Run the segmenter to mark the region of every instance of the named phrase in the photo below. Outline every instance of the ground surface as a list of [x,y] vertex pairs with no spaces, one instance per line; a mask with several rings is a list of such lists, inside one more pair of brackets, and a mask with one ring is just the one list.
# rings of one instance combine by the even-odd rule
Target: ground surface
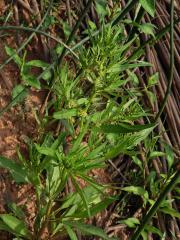
[[[36,136],[37,124],[33,113],[33,109],[37,109],[41,106],[43,98],[44,93],[31,90],[31,92],[26,100],[22,104],[12,108],[8,111],[4,113],[0,120],[0,155],[16,160],[17,156],[16,151],[18,145],[22,152],[26,153],[25,139],[28,135],[28,137],[33,138]],[[28,222],[32,222],[35,215],[34,202],[34,198],[33,191],[32,187],[28,185],[18,186],[12,181],[10,176],[8,172],[4,170],[0,169],[0,213],[8,213],[8,202],[14,202],[18,204],[16,205],[26,206],[27,220]],[[16,66],[11,62],[2,69],[0,73],[0,110],[4,107],[10,102],[11,98],[12,90],[14,86],[20,83],[19,72]],[[0,45],[0,64],[3,63],[7,56],[4,50],[4,44],[1,40]],[[1,238],[0,239],[2,240],[2,234],[0,234]],[[6,239],[9,239],[8,235]],[[11,41],[8,42],[11,44]]]

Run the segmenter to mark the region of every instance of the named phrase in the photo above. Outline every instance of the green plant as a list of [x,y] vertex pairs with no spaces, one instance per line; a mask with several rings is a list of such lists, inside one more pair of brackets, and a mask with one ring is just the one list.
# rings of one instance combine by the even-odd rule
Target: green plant
[[[25,159],[18,150],[20,163],[15,163],[2,157],[0,159],[1,166],[9,169],[16,182],[22,183],[29,182],[34,186],[36,195],[37,213],[34,225],[33,233],[30,233],[23,224],[17,232],[16,226],[8,231],[16,235],[27,239],[32,238],[39,239],[47,227],[50,235],[51,236],[66,232],[71,236],[75,236],[74,228],[79,228],[83,233],[88,233],[83,224],[80,220],[94,215],[101,209],[105,208],[115,199],[103,193],[105,187],[98,184],[93,178],[88,175],[89,171],[95,168],[101,168],[105,166],[105,161],[116,156],[120,153],[133,154],[133,148],[149,134],[155,125],[134,125],[135,120],[144,116],[144,113],[137,103],[138,99],[132,99],[121,87],[129,81],[128,74],[125,78],[124,72],[138,66],[150,66],[147,62],[138,61],[126,64],[126,58],[123,53],[133,42],[123,45],[125,39],[123,33],[123,25],[119,30],[115,27],[110,27],[104,29],[100,35],[91,39],[92,43],[92,47],[87,50],[84,48],[80,49],[79,56],[80,63],[76,63],[80,70],[79,76],[73,72],[67,64],[58,69],[54,74],[56,84],[53,85],[53,90],[56,97],[53,102],[54,112],[52,116],[47,115],[48,118],[58,120],[61,127],[61,133],[56,140],[51,134],[45,134],[40,143],[29,142],[29,160]],[[28,62],[23,62],[18,56],[14,54],[14,59],[20,67],[22,79],[28,84],[27,79],[29,72],[31,66],[46,67],[45,63],[36,60]],[[77,192],[63,199],[62,193],[69,178]],[[21,220],[11,215],[3,215],[1,225],[5,228],[10,228],[9,222],[6,222],[6,218],[12,218],[17,224]],[[104,232],[88,225],[89,233],[108,239]],[[79,186],[79,178],[86,182],[88,186],[83,189]],[[62,201],[62,205],[58,207],[58,201]],[[68,136],[71,136],[71,141],[68,143]],[[9,53],[10,48],[6,48]]]
[[[174,186],[178,180],[179,172],[174,174],[172,168],[172,159],[168,158],[169,170],[168,174],[157,180],[155,172],[151,171],[148,178],[144,179],[144,165],[138,157],[137,145],[144,141],[146,152],[145,157],[149,166],[153,157],[165,156],[162,152],[156,151],[153,140],[147,145],[148,137],[155,127],[166,103],[172,81],[173,53],[171,57],[171,73],[167,92],[161,108],[154,122],[142,125],[136,123],[141,119],[148,118],[149,114],[141,105],[141,92],[137,87],[137,77],[133,69],[140,67],[148,67],[152,65],[139,59],[142,54],[142,49],[146,44],[136,48],[132,55],[128,55],[129,50],[140,44],[136,29],[153,36],[146,43],[155,41],[157,37],[154,32],[154,26],[150,24],[139,24],[145,10],[154,17],[155,1],[140,1],[140,9],[134,21],[121,20],[139,1],[129,1],[127,5],[110,24],[105,24],[104,18],[107,14],[107,7],[104,1],[97,1],[96,9],[101,19],[101,29],[94,32],[89,29],[89,36],[71,48],[68,46],[72,41],[86,13],[91,6],[92,0],[89,0],[82,15],[78,19],[65,44],[60,40],[38,29],[45,19],[44,17],[37,29],[21,27],[4,26],[0,29],[17,29],[40,34],[53,39],[62,45],[56,56],[57,61],[51,65],[39,60],[26,61],[26,50],[23,57],[19,57],[18,53],[24,45],[17,52],[6,46],[6,51],[19,67],[22,83],[14,88],[12,93],[13,101],[0,112],[0,114],[24,99],[29,87],[41,88],[40,79],[45,79],[44,86],[52,92],[54,96],[47,105],[44,118],[39,120],[39,124],[44,123],[43,128],[45,124],[58,123],[59,129],[56,133],[57,138],[51,133],[47,133],[45,129],[37,142],[29,140],[27,144],[29,151],[29,159],[25,159],[18,149],[18,163],[4,157],[0,157],[0,166],[9,170],[14,180],[20,184],[30,183],[35,189],[37,210],[32,233],[28,228],[22,209],[13,203],[10,204],[11,213],[0,215],[0,229],[10,232],[19,239],[41,239],[44,233],[48,231],[48,238],[69,235],[69,239],[77,239],[77,230],[86,235],[98,236],[103,239],[110,239],[101,229],[84,223],[85,220],[95,215],[120,197],[109,195],[107,189],[113,187],[109,185],[101,185],[89,174],[93,169],[105,167],[107,160],[114,158],[121,154],[125,154],[131,157],[133,161],[141,170],[134,179],[134,184],[121,188],[121,192],[127,197],[132,194],[137,196],[143,201],[143,211],[150,206],[150,210],[141,222],[136,218],[132,217],[119,221],[132,228],[138,227],[131,239],[137,239],[140,235],[146,240],[147,233],[151,232],[163,237],[162,233],[149,222],[157,210],[175,217],[180,216],[170,205],[166,198],[167,194]],[[147,93],[151,101],[155,101],[155,96],[148,90],[151,86],[157,83],[158,77],[156,73],[149,78],[148,85],[143,91]],[[39,67],[42,71],[41,75],[37,77],[31,74],[31,67]],[[132,24],[130,37],[124,35],[125,24]],[[64,189],[69,183],[74,191],[64,197]],[[72,53],[73,64],[67,63],[64,57],[68,52]],[[125,88],[132,79],[134,80],[131,92]],[[163,184],[167,184],[158,199],[158,194]],[[166,27],[158,36],[161,37],[170,27]],[[82,44],[89,40],[89,49]],[[85,182],[85,187],[81,190],[81,181]],[[171,20],[171,34],[174,23]],[[142,178],[145,186],[140,185]],[[94,28],[93,24],[89,22],[90,27]],[[171,51],[173,40],[171,37]],[[45,14],[50,10],[50,6]]]
[[[134,182],[134,185],[128,186],[121,189],[129,194],[127,196],[131,197],[138,196],[137,199],[143,203],[144,218],[140,221],[138,217],[131,216],[126,219],[123,219],[118,222],[125,224],[128,228],[135,229],[137,228],[134,235],[132,235],[132,239],[137,239],[141,236],[143,239],[147,239],[149,233],[153,234],[158,235],[162,238],[164,234],[167,235],[167,232],[161,232],[154,224],[157,214],[162,214],[162,213],[166,216],[170,216],[173,218],[180,218],[180,214],[173,208],[172,203],[175,199],[177,195],[173,195],[171,200],[169,199],[167,194],[173,187],[176,192],[176,186],[179,182],[179,172],[172,169],[173,163],[174,162],[172,149],[166,145],[166,155],[164,152],[156,151],[156,148],[159,137],[153,137],[152,140],[150,136],[144,140],[145,154],[144,156],[150,171],[148,176],[144,176],[144,169],[145,167],[141,161],[138,156],[133,156],[133,162],[137,165],[140,170],[136,176],[132,174],[132,178]],[[153,160],[159,157],[168,157],[168,170],[167,174],[163,174],[158,177],[156,172],[151,166]],[[159,191],[161,193],[159,196]]]

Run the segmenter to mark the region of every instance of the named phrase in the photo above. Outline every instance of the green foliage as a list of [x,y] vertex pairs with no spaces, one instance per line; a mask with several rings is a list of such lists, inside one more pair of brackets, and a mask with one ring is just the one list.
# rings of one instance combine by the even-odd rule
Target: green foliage
[[[141,66],[149,66],[149,63],[138,61],[132,61],[127,64],[124,51],[130,47],[133,42],[125,43],[126,39],[123,33],[123,28],[112,27],[110,26],[103,29],[102,33],[91,39],[92,47],[88,49],[82,47],[79,52],[80,60],[78,67],[80,72],[77,76],[66,63],[56,70],[54,76],[56,84],[53,85],[53,90],[56,97],[53,103],[54,111],[52,119],[60,121],[62,131],[57,139],[50,134],[45,135],[43,139],[40,143],[34,143],[29,140],[29,159],[27,160],[18,152],[20,163],[14,163],[7,159],[1,158],[1,166],[9,169],[16,182],[30,182],[34,187],[36,191],[38,210],[34,228],[36,229],[37,234],[42,231],[43,222],[50,218],[54,223],[51,233],[53,235],[66,230],[71,239],[76,239],[76,234],[74,228],[80,230],[86,234],[96,235],[105,239],[109,239],[107,235],[101,230],[92,226],[87,226],[77,221],[69,222],[70,219],[79,220],[93,216],[105,208],[116,199],[107,197],[105,193],[106,188],[96,183],[95,179],[88,176],[89,171],[96,168],[101,168],[105,166],[105,160],[111,158],[115,157],[120,153],[130,153],[136,145],[140,143],[154,128],[154,124],[148,124],[143,126],[135,124],[135,120],[144,116],[144,111],[139,107],[138,98],[132,98],[124,91],[123,87],[129,80],[129,75],[132,69]],[[23,82],[38,89],[40,85],[30,73],[31,67],[37,67],[46,71],[47,64],[39,60],[25,61],[25,54],[22,60],[14,54],[16,62],[20,68]],[[70,179],[77,193],[69,195],[66,199],[62,199],[63,203],[57,211],[61,213],[61,220],[57,221],[56,213],[53,214],[53,204],[64,189],[68,179]],[[78,179],[81,179],[87,183],[88,187],[81,189]],[[22,88],[21,84],[13,92],[14,98]],[[146,199],[146,191],[138,188],[142,196],[142,190],[144,202]],[[72,139],[69,145],[66,139],[70,133]],[[51,211],[51,217],[47,213]],[[11,53],[9,48],[7,54]],[[129,73],[126,77],[124,73]],[[85,136],[89,137],[85,140]]]
[[[82,45],[77,52],[78,57],[69,63],[62,61],[60,66],[54,65],[53,72],[49,70],[50,65],[40,60],[26,61],[26,50],[23,57],[19,57],[15,50],[6,46],[6,53],[12,58],[19,68],[22,83],[14,88],[12,94],[13,100],[17,98],[19,102],[24,100],[25,95],[21,93],[26,89],[23,84],[27,87],[42,88],[39,79],[31,72],[34,67],[40,68],[42,72],[41,76],[46,82],[46,87],[51,90],[53,97],[46,107],[44,119],[39,120],[40,125],[44,120],[44,125],[51,123],[58,123],[61,129],[55,136],[51,133],[43,133],[37,142],[27,141],[29,152],[28,160],[17,150],[19,161],[15,162],[0,156],[0,167],[8,169],[16,182],[20,184],[29,183],[35,188],[37,212],[34,223],[32,237],[24,221],[25,212],[14,203],[9,203],[10,214],[0,214],[0,229],[10,232],[19,239],[41,239],[41,234],[47,226],[50,237],[68,235],[70,239],[77,240],[76,232],[80,231],[83,235],[95,236],[105,239],[110,239],[102,229],[84,223],[83,221],[106,209],[114,201],[119,200],[119,196],[110,196],[106,190],[112,186],[99,184],[94,177],[89,175],[90,171],[96,168],[102,168],[106,166],[106,160],[112,159],[121,154],[126,154],[131,158],[138,171],[130,172],[129,180],[133,177],[133,184],[129,182],[126,187],[121,188],[121,193],[130,198],[135,195],[143,200],[143,210],[147,210],[149,206],[154,206],[159,192],[169,176],[165,174],[157,179],[157,174],[151,168],[149,175],[145,180],[144,169],[146,165],[151,167],[152,159],[167,156],[168,168],[168,175],[173,173],[174,156],[172,150],[168,145],[164,146],[166,154],[156,149],[157,138],[152,133],[157,124],[147,122],[149,115],[143,108],[141,102],[143,91],[147,93],[152,104],[157,99],[151,91],[151,87],[158,83],[159,76],[157,72],[148,79],[147,85],[144,90],[137,88],[139,81],[134,69],[141,67],[150,67],[150,63],[139,60],[142,50],[128,61],[128,51],[134,50],[134,44],[139,44],[136,35],[130,42],[125,34],[125,24],[130,24],[136,27],[139,31],[154,37],[154,30],[155,26],[149,23],[143,24],[126,20],[118,25],[104,23],[109,14],[109,8],[106,0],[98,0],[95,5],[101,26],[101,30],[98,35],[94,36],[93,31],[97,29],[96,23],[88,20],[89,30],[84,32],[89,34],[90,42],[88,47]],[[179,214],[171,206],[165,196],[159,207],[158,211],[171,216],[179,218]],[[159,230],[149,223],[144,226],[141,232],[142,239],[146,239],[149,232],[162,236]],[[153,17],[155,9],[155,1],[146,0],[140,0],[140,5]],[[119,221],[131,228],[141,227],[141,221],[133,216]],[[66,38],[75,36],[67,23],[63,22],[63,31]],[[143,142],[144,148],[144,155],[145,161],[141,161],[136,146]],[[45,29],[56,22],[54,17],[49,16],[44,24]],[[63,47],[58,45],[53,56],[58,59],[63,52]],[[74,191],[64,196],[64,190],[70,182]],[[136,124],[142,119],[146,120],[144,125]],[[126,89],[128,82],[132,85],[131,90]],[[81,181],[87,185],[82,188]],[[133,7],[130,0],[128,6]],[[17,101],[12,102],[12,107]],[[177,187],[176,192],[180,191]]]
[[[39,89],[41,88],[39,80],[36,77],[36,76],[31,73],[30,72],[32,67],[36,67],[40,68],[44,70],[48,65],[48,64],[40,60],[34,60],[27,62],[25,61],[26,55],[26,51],[24,54],[23,58],[21,59],[15,51],[15,50],[11,48],[6,46],[5,48],[8,55],[13,58],[13,59],[20,69],[20,74],[23,81],[25,85],[33,87]],[[15,91],[15,95],[17,95],[17,90],[19,94],[19,92],[20,87],[17,89],[16,87]]]
[[1,214],[0,217],[1,221],[0,222],[0,230],[5,230],[11,233],[16,235],[17,236],[25,237],[27,239],[31,239],[30,236],[30,234],[27,228],[24,223],[24,222],[9,214]]
[[8,169],[11,173],[13,177],[16,182],[28,182],[28,176],[26,171],[23,165],[22,165],[4,157],[0,156],[0,167]]
[[142,188],[143,187],[135,186],[128,186],[130,187],[125,187],[121,189],[124,191],[126,191],[132,193],[136,195],[138,195],[142,197],[145,204],[146,204],[149,198],[148,194],[149,193]]
[[155,0],[140,0],[140,2],[143,8],[153,17],[154,17],[155,11]]
[[66,220],[65,224],[78,229],[83,233],[87,235],[93,236],[97,236],[103,238],[101,239],[108,240],[113,239],[115,240],[115,238],[110,238],[105,234],[103,230],[97,227],[90,225],[78,222],[72,222],[68,221],[68,223]]
[[[17,85],[13,88],[12,93],[12,99],[15,99],[24,89],[23,85],[19,84],[20,85]],[[26,93],[22,95],[19,97],[19,98],[18,102],[22,102],[25,98],[27,94]],[[17,103],[13,103],[13,105],[12,106],[16,104]]]

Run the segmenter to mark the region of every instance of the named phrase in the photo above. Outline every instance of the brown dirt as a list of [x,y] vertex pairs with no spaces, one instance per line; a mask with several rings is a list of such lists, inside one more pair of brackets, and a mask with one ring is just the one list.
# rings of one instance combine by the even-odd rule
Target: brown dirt
[[[26,152],[25,137],[33,138],[37,136],[37,125],[32,109],[39,109],[41,105],[44,98],[44,93],[35,90],[31,90],[29,95],[25,101],[21,104],[19,104],[6,112],[0,118],[0,155],[12,159],[17,160],[16,149],[18,145],[22,151]],[[26,220],[31,228],[35,214],[35,199],[33,187],[29,185],[19,185],[15,184],[8,172],[0,168],[0,213],[8,213],[8,203],[15,202],[19,206],[25,208],[26,216]],[[14,86],[20,83],[19,72],[17,68],[14,63],[10,63],[3,68],[0,72],[0,109],[3,109],[11,100],[11,96],[12,90]],[[4,50],[4,45],[2,41],[0,41],[0,64],[3,63],[7,56]],[[0,239],[11,239],[8,235],[4,235],[0,232]],[[11,40],[8,38],[8,45],[11,44]]]

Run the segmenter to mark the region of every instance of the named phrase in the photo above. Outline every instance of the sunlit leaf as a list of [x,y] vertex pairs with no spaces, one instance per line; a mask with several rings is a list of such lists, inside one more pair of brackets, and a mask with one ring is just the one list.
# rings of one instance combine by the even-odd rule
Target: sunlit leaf
[[122,188],[123,191],[126,191],[132,193],[136,195],[138,195],[142,197],[145,203],[146,204],[149,198],[148,192],[141,187],[137,186],[130,186]]
[[58,119],[68,119],[72,117],[77,116],[78,112],[77,109],[62,109],[61,111],[57,112],[56,111],[53,115],[53,118]]
[[64,224],[64,226],[71,240],[78,240],[78,239],[75,232],[73,230],[69,225]]
[[9,214],[1,214],[0,216],[1,220],[2,218],[3,224],[4,222],[11,231],[13,233],[18,234],[16,235],[27,237],[25,238],[30,239],[29,235],[30,235],[28,230],[23,221],[21,221],[15,217]]
[[48,67],[49,65],[49,64],[40,60],[32,60],[28,62],[26,62],[27,67],[28,66],[37,67],[44,69]]
[[22,61],[20,57],[18,55],[14,49],[7,46],[5,46],[6,53],[11,57],[12,57],[12,58],[16,64],[20,67],[22,65]]
[[[12,93],[12,99],[16,98],[24,89],[24,86],[20,84],[18,85],[17,85],[13,88]],[[20,98],[19,96],[18,103],[19,103],[23,101],[27,95],[27,91],[25,91],[23,95],[22,94]],[[15,103],[14,103],[13,106],[17,104]]]
[[27,172],[21,164],[17,163],[14,161],[4,157],[0,156],[0,167],[2,167],[8,169],[11,173],[13,177],[16,182],[28,182],[28,177]]
[[105,133],[113,133],[117,134],[122,133],[132,133],[141,131],[145,129],[151,128],[155,126],[154,124],[138,125],[131,125],[124,123],[120,123],[116,125],[103,125],[98,129]]
[[180,218],[180,213],[178,212],[174,209],[170,207],[162,207],[164,208],[160,208],[159,210],[164,213],[167,214],[171,215],[169,216]]
[[155,11],[155,0],[140,0],[140,2],[144,9],[153,17],[154,17]]
[[131,228],[135,228],[138,224],[140,224],[139,220],[137,218],[131,217],[133,218],[124,219],[126,220],[122,220],[119,222],[127,225],[127,226]]
[[155,73],[155,74],[151,76],[148,80],[148,87],[152,86],[157,84],[159,79],[159,73]]
[[91,236],[96,236],[100,237],[105,240],[116,240],[114,239],[118,240],[116,238],[112,238],[108,237],[108,235],[101,229],[97,227],[87,224],[81,223],[76,221],[76,222],[69,221],[65,221],[65,224],[70,226],[73,227],[74,227],[79,230],[83,233]]

